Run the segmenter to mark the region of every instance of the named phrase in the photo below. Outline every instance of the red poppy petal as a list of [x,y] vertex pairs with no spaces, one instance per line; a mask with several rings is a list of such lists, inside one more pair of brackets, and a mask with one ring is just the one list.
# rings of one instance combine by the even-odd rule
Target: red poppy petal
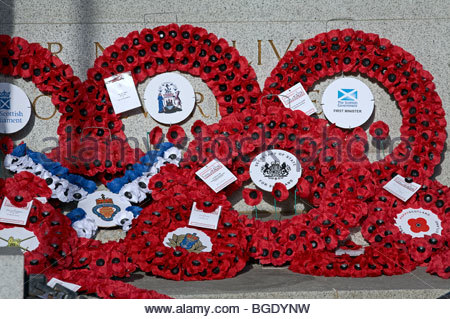
[[161,143],[163,138],[163,134],[162,129],[158,126],[156,126],[150,131],[149,136],[149,140],[151,145],[157,145]]
[[272,194],[277,201],[282,201],[286,200],[289,196],[289,192],[284,184],[280,183],[276,183],[273,188],[272,190]]

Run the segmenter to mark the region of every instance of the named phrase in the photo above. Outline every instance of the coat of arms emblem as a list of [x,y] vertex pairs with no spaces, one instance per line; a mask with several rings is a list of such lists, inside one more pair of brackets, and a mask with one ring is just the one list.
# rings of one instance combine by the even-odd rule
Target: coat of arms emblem
[[24,251],[32,251],[39,246],[39,240],[33,232],[27,230],[22,227],[15,227],[11,228],[5,228],[0,231],[0,247],[17,247]]
[[158,113],[166,113],[168,114],[177,112],[182,111],[182,105],[180,97],[180,92],[175,84],[171,82],[163,82],[160,86],[158,95],[157,100],[158,98]]
[[28,248],[24,247],[21,246],[21,243],[25,241],[35,237],[34,235],[24,239],[17,238],[13,238],[15,237],[11,236],[6,240],[2,238],[0,238],[1,239],[5,241],[7,241],[7,247],[18,247],[22,249],[23,250],[28,251]]
[[3,110],[10,110],[11,108],[11,103],[10,105],[11,99],[11,92],[8,92],[4,90],[5,91],[0,92],[0,109]]
[[283,178],[289,175],[289,172],[291,169],[285,162],[281,163],[281,165],[279,161],[273,161],[271,164],[267,163],[262,167],[261,166],[261,170],[264,176],[268,178]]
[[171,239],[170,237],[168,240],[168,245],[173,248],[180,247],[185,249],[189,251],[190,252],[194,252],[198,253],[205,249],[207,247],[203,245],[196,233],[187,233],[185,234],[181,234],[179,235],[173,234]]
[[96,199],[96,203],[97,205],[92,208],[92,212],[96,215],[103,220],[108,221],[112,221],[114,217],[117,213],[121,211],[120,207],[114,204],[113,200],[112,198],[108,198],[103,194],[102,193],[101,198]]

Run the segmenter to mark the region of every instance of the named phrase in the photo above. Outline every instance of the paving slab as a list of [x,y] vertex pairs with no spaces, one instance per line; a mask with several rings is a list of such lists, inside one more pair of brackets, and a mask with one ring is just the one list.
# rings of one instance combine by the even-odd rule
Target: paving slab
[[322,277],[298,274],[290,271],[286,268],[266,267],[255,265],[246,269],[236,277],[228,279],[208,281],[174,281],[147,275],[141,272],[136,273],[125,281],[139,288],[152,289],[175,298],[192,299],[208,299],[225,298],[240,299],[244,298],[249,299],[269,298],[280,299],[351,298],[438,298],[450,291],[450,281],[429,274],[421,267],[410,273],[402,275],[360,278]]
[[24,297],[24,257],[22,252],[20,248],[16,247],[0,247],[0,299],[20,299]]

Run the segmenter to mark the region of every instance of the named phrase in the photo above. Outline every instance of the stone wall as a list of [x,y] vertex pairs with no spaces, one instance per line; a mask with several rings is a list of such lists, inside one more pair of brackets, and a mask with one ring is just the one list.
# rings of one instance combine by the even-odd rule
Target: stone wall
[[[226,39],[251,61],[261,86],[274,67],[287,50],[293,49],[303,40],[336,28],[352,28],[380,34],[411,53],[434,75],[437,88],[447,112],[450,106],[450,0],[390,1],[327,1],[323,0],[305,1],[214,1],[196,0],[183,2],[178,0],[152,1],[127,0],[117,1],[96,0],[92,1],[81,1],[1,0],[0,5],[0,33],[23,37],[31,42],[38,42],[59,56],[63,62],[71,65],[78,76],[84,80],[97,55],[101,54],[102,49],[112,44],[117,37],[126,36],[130,31],[172,23],[198,25]],[[0,81],[14,82],[25,90],[33,105],[35,111],[27,127],[12,137],[17,142],[23,140],[34,150],[44,151],[55,146],[55,139],[59,116],[49,98],[41,94],[32,84],[20,79],[0,77]],[[372,120],[383,120],[391,126],[391,137],[400,136],[401,113],[392,98],[375,82],[360,77],[372,90],[375,97],[375,112]],[[199,79],[186,75],[193,85],[196,92],[198,104],[192,116],[184,125],[187,132],[192,123],[199,118],[209,124],[219,120],[215,99],[206,85]],[[157,123],[140,111],[124,120],[126,135],[137,139],[141,148],[145,149],[145,135]],[[317,84],[309,94],[320,110],[321,96],[325,87],[334,79],[328,79]],[[450,160],[444,160],[436,172],[436,179],[445,184],[450,184],[450,175],[446,173],[450,166]],[[238,193],[232,200],[236,208],[241,211],[249,211]],[[261,209],[273,210],[269,195]],[[375,160],[379,155],[372,146],[369,151],[370,160]],[[147,82],[137,88],[142,97]],[[292,203],[285,203],[284,210],[292,210]]]

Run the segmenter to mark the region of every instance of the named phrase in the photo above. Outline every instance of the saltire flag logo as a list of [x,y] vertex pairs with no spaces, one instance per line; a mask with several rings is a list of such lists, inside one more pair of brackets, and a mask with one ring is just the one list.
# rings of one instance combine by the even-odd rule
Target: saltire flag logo
[[352,101],[357,102],[358,97],[358,93],[356,89],[339,89],[338,92],[338,100],[343,101]]
[[10,101],[11,103],[11,98],[10,96],[11,92],[3,91],[1,92],[0,93],[0,109],[5,110],[10,110],[11,108]]

